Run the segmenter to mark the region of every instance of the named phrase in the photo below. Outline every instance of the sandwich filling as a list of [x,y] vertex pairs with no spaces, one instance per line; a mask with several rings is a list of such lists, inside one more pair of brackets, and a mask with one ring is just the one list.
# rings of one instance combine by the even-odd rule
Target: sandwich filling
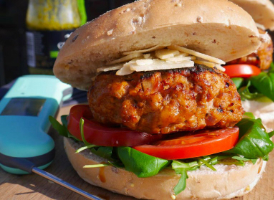
[[152,47],[148,49],[139,50],[128,52],[124,52],[122,57],[116,60],[113,60],[107,63],[107,67],[98,68],[96,72],[103,72],[117,70],[116,75],[122,76],[130,74],[134,72],[147,71],[163,70],[185,68],[194,67],[194,63],[204,65],[210,68],[215,68],[221,71],[225,71],[221,64],[225,64],[225,62],[217,58],[210,56],[179,46],[175,45],[169,46],[158,46]]

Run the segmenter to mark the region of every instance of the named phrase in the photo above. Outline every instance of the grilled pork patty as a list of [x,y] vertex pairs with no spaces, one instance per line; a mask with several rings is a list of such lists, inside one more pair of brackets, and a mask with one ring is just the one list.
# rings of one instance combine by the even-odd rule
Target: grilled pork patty
[[192,131],[202,129],[206,127],[214,128],[231,127],[241,120],[243,114],[243,110],[240,97],[234,84],[225,73],[199,65],[192,68],[178,69],[161,71],[143,72],[136,72],[132,74],[124,76],[118,76],[113,72],[107,72],[99,74],[93,82],[88,95],[89,105],[96,121],[105,124],[119,124],[127,127],[133,130],[142,131],[155,134],[160,133],[165,134],[180,131]]

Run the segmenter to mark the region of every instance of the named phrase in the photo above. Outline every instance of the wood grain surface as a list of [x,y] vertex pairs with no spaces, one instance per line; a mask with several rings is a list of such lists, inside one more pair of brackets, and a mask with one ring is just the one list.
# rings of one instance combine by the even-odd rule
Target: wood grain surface
[[[69,200],[71,199],[76,200],[84,200],[85,198],[71,191],[35,174],[25,175],[13,175],[7,173],[0,168],[0,199],[7,200],[48,200],[52,199]],[[112,193],[106,190],[90,185],[81,179],[73,169],[67,158],[63,148],[63,140],[54,130],[50,130],[50,134],[53,138],[56,144],[56,155],[53,162],[45,171],[49,172],[70,183],[90,193],[107,200],[133,200],[135,199],[121,195]],[[274,200],[274,152],[272,152],[263,177],[253,191],[243,197],[235,198],[234,200]],[[63,114],[67,114],[69,110],[69,107],[65,107],[60,110],[58,117]]]

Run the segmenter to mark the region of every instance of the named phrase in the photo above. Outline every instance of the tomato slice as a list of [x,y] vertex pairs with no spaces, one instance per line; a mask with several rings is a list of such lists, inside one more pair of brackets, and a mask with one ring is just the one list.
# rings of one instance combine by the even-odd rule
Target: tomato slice
[[225,73],[231,78],[237,77],[248,78],[252,76],[255,76],[260,74],[261,72],[261,70],[257,67],[253,65],[247,64],[235,64],[233,65],[229,65],[225,66]]
[[70,133],[80,140],[82,140],[81,136],[80,127],[80,119],[83,118],[84,120],[84,134],[86,141],[92,144],[100,146],[133,146],[145,144],[149,144],[158,140],[162,138],[162,135],[149,134],[144,132],[138,132],[123,128],[117,128],[109,127],[100,124],[91,120],[92,118],[92,114],[90,110],[88,105],[77,105],[70,108],[70,113],[68,117],[68,124],[67,128]]
[[191,135],[183,136],[168,140],[164,140],[157,142],[152,145],[143,145],[134,147],[134,149],[147,154],[153,156],[169,160],[176,159],[184,159],[197,157],[209,155],[225,151],[233,148],[236,144],[238,140],[239,132],[239,127],[232,127],[234,128],[229,128],[214,130],[210,130],[198,131],[198,133]]

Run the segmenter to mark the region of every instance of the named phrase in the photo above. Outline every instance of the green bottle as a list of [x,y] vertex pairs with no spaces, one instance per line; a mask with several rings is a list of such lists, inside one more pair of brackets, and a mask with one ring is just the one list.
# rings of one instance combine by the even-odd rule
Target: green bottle
[[52,69],[60,48],[61,48],[65,41],[74,30],[84,24],[87,20],[84,0],[29,0],[29,1],[26,19],[26,23],[28,31],[26,32],[27,50],[27,62],[30,74],[53,74]]

